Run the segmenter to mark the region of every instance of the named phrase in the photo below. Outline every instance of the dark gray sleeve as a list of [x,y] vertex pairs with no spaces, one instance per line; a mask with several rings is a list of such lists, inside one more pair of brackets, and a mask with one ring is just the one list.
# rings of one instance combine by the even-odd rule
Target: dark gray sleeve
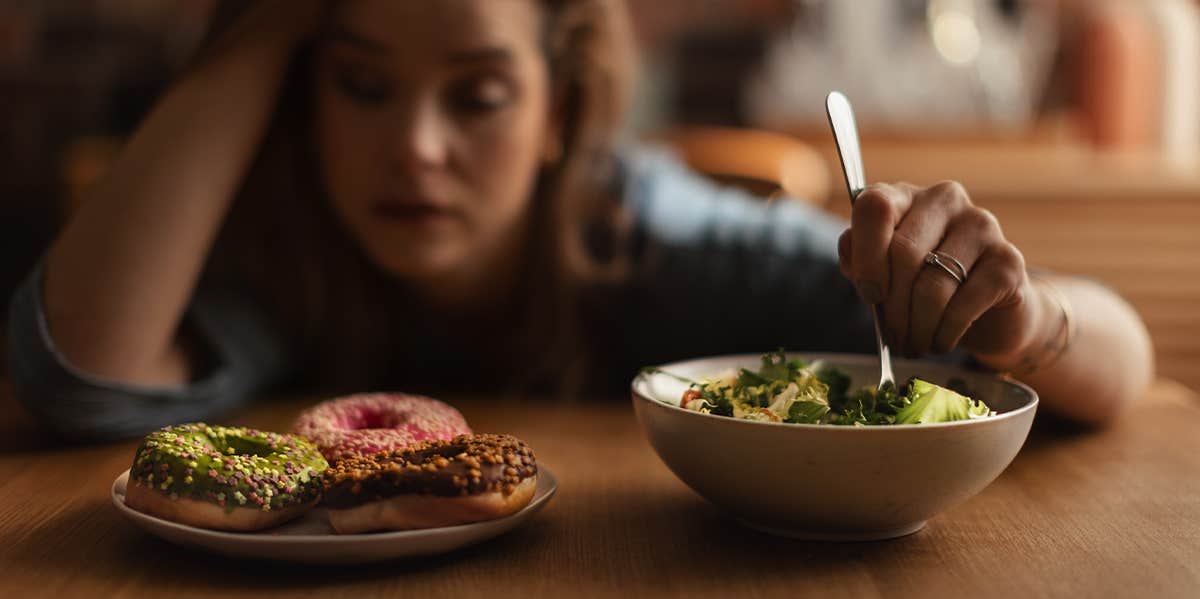
[[814,207],[787,198],[770,203],[735,189],[720,186],[689,171],[670,155],[643,151],[626,160],[626,202],[637,223],[639,275],[626,315],[633,324],[623,344],[644,364],[707,355],[778,350],[874,352],[874,335],[870,312],[838,268],[837,239],[846,224]]
[[251,394],[278,377],[285,367],[284,354],[277,338],[250,303],[227,293],[198,293],[187,312],[184,325],[195,331],[208,353],[208,366],[198,379],[182,386],[143,386],[120,383],[90,374],[70,364],[55,346],[41,296],[43,272],[40,264],[17,290],[10,305],[8,347],[9,365],[15,397],[47,428],[65,437],[81,440],[107,440],[137,436],[165,425],[214,418],[243,403]]

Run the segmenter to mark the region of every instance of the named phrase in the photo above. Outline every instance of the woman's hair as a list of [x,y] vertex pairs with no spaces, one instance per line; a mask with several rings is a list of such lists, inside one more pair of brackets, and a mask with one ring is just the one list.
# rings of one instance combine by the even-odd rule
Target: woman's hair
[[[612,164],[613,143],[621,123],[632,78],[632,39],[622,0],[533,0],[543,7],[543,41],[561,132],[559,160],[542,167],[530,202],[532,229],[519,300],[512,302],[511,328],[477,358],[494,366],[493,373],[520,373],[499,382],[516,385],[577,384],[585,362],[581,303],[590,288],[622,277],[624,270],[619,204],[613,199]],[[386,368],[397,345],[417,342],[412,313],[417,303],[397,282],[374,266],[334,216],[318,173],[310,102],[309,50],[301,49],[292,63],[280,101],[258,157],[248,173],[212,254],[207,275],[216,284],[233,284],[248,289],[274,318],[310,383],[329,385],[369,385]],[[202,55],[214,47],[251,1],[227,0],[218,5]]]

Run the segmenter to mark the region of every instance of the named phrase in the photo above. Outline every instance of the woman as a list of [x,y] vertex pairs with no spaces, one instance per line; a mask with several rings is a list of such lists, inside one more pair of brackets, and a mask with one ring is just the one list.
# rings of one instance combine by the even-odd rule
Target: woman
[[[611,0],[446,0],[439,2],[263,0],[222,5],[211,41],[197,62],[158,103],[14,300],[11,353],[16,394],[43,422],[72,437],[105,438],[137,434],[164,423],[205,418],[231,407],[285,372],[304,382],[360,389],[387,386],[413,390],[577,382],[626,382],[637,365],[702,354],[792,348],[871,351],[870,320],[860,298],[880,306],[892,346],[917,356],[962,347],[984,366],[1016,372],[1041,391],[1047,409],[1082,422],[1106,422],[1141,392],[1151,375],[1149,344],[1140,321],[1124,303],[1097,284],[1057,277],[1036,284],[990,214],[972,205],[961,185],[873,185],[857,199],[849,229],[797,203],[764,204],[699,180],[665,156],[614,145],[628,79],[628,36],[619,4]],[[922,260],[935,249],[962,262],[966,281]]]

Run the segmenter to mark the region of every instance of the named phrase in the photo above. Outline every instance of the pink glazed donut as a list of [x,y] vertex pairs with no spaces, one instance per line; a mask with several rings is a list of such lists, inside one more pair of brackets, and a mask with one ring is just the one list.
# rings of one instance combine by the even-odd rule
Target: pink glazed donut
[[294,425],[295,432],[313,441],[327,460],[332,461],[348,457],[366,455],[384,451],[403,449],[413,443],[426,440],[448,440],[458,435],[472,432],[460,412],[447,404],[427,397],[393,393],[366,393],[325,401],[301,413]]

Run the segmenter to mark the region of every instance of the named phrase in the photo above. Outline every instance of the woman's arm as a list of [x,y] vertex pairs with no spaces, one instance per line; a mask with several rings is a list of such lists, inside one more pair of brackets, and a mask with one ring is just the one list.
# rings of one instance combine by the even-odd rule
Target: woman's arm
[[[1153,352],[1148,332],[1136,312],[1118,296],[1107,288],[1084,279],[1054,275],[1034,284],[1038,304],[1035,329],[1042,331],[1028,347],[1010,355],[976,354],[976,358],[985,365],[1007,371],[1037,389],[1046,409],[1065,418],[1084,423],[1099,424],[1111,420],[1144,392],[1154,377]],[[1063,346],[1070,326],[1069,345]],[[1050,291],[1043,284],[1053,285]]]
[[115,381],[144,384],[180,383],[191,379],[192,367],[177,331],[213,240],[241,181],[252,162],[267,127],[294,48],[312,27],[321,3],[315,0],[300,3],[271,0],[256,2],[207,59],[184,76],[164,97],[139,127],[104,180],[93,189],[49,251],[45,263],[44,298],[46,315],[58,350],[77,368]]

